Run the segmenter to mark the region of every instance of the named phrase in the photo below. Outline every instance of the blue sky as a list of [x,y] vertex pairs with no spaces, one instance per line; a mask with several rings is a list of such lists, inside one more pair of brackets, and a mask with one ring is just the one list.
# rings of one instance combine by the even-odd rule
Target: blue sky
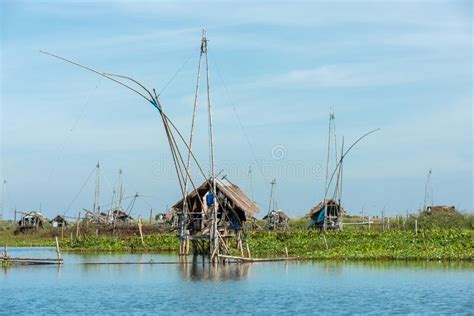
[[[92,74],[39,53],[40,49],[64,56],[104,71],[130,75],[161,91],[182,65],[182,69],[160,96],[165,110],[185,135],[189,133],[201,30],[206,27],[210,43],[210,70],[218,167],[250,195],[249,165],[253,165],[253,194],[264,215],[267,210],[271,178],[277,178],[277,204],[292,216],[301,215],[322,198],[327,140],[328,112],[334,107],[338,141],[352,142],[368,130],[382,128],[355,148],[345,161],[343,203],[350,213],[379,215],[383,207],[389,215],[413,212],[422,205],[427,172],[431,167],[434,204],[455,205],[462,210],[473,210],[472,5],[470,1],[393,1],[381,3],[369,1],[314,2],[204,2],[78,1],[7,1],[1,1],[1,105],[2,159],[1,178],[8,180],[4,216],[11,217],[11,209],[29,210],[41,208],[49,216],[65,212],[98,160],[102,167],[101,203],[108,204],[118,171],[122,167],[126,196],[138,192],[146,196],[137,202],[133,213],[147,216],[149,208],[162,212],[180,196],[161,122],[155,110],[141,99],[118,86]],[[200,161],[208,166],[205,94],[200,94],[195,149]],[[91,180],[67,212],[72,216],[92,205],[94,185]],[[282,156],[275,157],[275,150],[281,150]]]

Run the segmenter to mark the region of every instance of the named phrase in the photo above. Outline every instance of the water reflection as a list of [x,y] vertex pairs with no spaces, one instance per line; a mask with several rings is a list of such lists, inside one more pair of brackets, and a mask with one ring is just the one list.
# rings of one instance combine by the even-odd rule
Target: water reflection
[[225,264],[211,264],[206,261],[208,260],[201,256],[196,256],[188,257],[184,256],[180,258],[180,263],[178,266],[178,270],[183,280],[190,281],[194,281],[209,280],[213,281],[244,280],[248,278],[251,268],[251,264],[235,264],[231,263]]

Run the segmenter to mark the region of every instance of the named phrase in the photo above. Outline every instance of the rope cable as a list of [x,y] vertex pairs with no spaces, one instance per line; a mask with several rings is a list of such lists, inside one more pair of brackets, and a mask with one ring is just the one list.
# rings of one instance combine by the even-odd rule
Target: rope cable
[[90,95],[87,98],[80,111],[79,114],[74,121],[72,126],[68,131],[67,133],[64,141],[59,148],[59,150],[58,155],[56,159],[56,163],[53,166],[48,177],[48,183],[51,180],[54,173],[55,172],[57,163],[59,162],[61,158],[65,148],[72,134],[78,125],[84,114],[86,109],[90,103],[92,99],[92,98],[99,86],[102,81],[103,77],[101,75]]
[[69,211],[71,207],[77,199],[82,192],[84,188],[90,180],[93,175],[95,174],[96,170],[96,168],[94,167],[87,179],[83,184],[80,189],[79,191],[74,198],[66,208],[64,213],[62,214],[65,215],[66,215],[68,211]]
[[265,185],[267,185],[267,179],[264,174],[258,161],[256,153],[250,141],[250,139],[243,125],[242,121],[235,105],[235,104],[230,96],[227,86],[224,79],[223,78],[215,60],[212,55],[213,54],[210,54],[211,60],[215,67],[218,75],[222,83],[227,96],[235,114],[240,128],[249,147],[258,170],[265,182]]
[[185,61],[177,70],[173,75],[168,81],[158,94],[159,97],[168,87],[181,71],[184,67],[191,59],[194,55],[200,48],[197,49],[192,52],[192,53]]

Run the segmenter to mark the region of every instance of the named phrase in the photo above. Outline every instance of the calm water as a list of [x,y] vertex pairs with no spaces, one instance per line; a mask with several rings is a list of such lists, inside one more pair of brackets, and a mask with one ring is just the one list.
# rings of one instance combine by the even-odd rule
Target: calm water
[[[160,265],[103,265],[83,264],[87,262],[179,262],[179,258],[173,255],[129,254],[64,254],[64,266],[22,266],[0,270],[0,315],[23,314],[141,314],[265,314],[394,314],[474,314],[474,264],[447,263],[365,262],[309,262],[242,264],[211,267],[200,260],[187,259],[187,263]],[[12,256],[30,256],[55,257],[55,250],[46,248],[11,248],[8,253]]]

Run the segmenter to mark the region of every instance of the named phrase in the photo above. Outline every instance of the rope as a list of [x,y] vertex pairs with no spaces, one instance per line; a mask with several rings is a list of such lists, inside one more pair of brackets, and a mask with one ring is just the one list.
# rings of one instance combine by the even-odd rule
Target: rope
[[194,51],[177,70],[173,75],[168,81],[158,94],[159,97],[166,89],[176,77],[181,71],[184,67],[190,60],[194,55],[199,48]]
[[50,182],[53,175],[56,169],[56,166],[58,162],[59,162],[61,158],[66,145],[69,140],[69,139],[76,128],[79,122],[83,116],[86,109],[92,99],[92,97],[95,93],[99,86],[103,78],[101,75],[97,83],[91,93],[87,98],[78,115],[73,123],[72,127],[71,127],[67,133],[64,141],[59,148],[59,152],[57,157],[56,162],[53,166],[48,177],[48,182]]
[[77,199],[82,192],[84,188],[94,174],[95,174],[96,169],[95,166],[85,182],[84,183],[81,187],[79,191],[74,198],[66,208],[65,213],[64,211],[63,216],[67,214],[71,207]]
[[268,181],[266,177],[265,177],[260,165],[258,162],[256,153],[250,141],[250,139],[244,127],[235,105],[235,104],[229,94],[225,81],[222,76],[220,71],[212,55],[210,53],[211,60],[215,67],[218,75],[222,83],[227,96],[235,114],[241,130],[247,143],[248,147],[249,147],[258,170],[260,174],[264,180],[266,185]]

